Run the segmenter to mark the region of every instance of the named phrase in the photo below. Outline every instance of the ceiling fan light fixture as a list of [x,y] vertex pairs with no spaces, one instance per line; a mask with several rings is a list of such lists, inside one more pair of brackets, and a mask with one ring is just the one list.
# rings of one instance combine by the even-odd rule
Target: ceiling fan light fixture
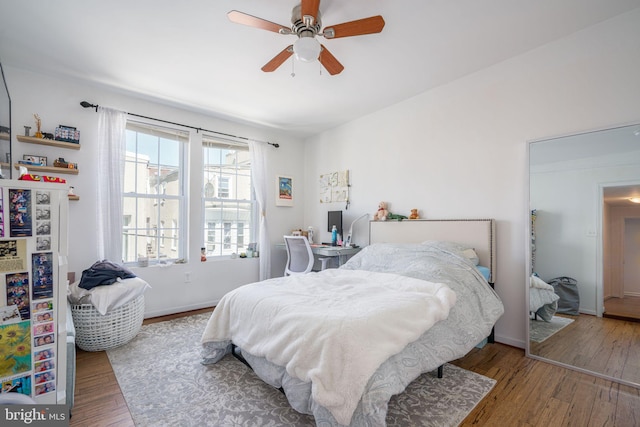
[[312,37],[300,37],[293,45],[293,50],[297,59],[304,62],[311,62],[317,60],[319,56],[321,49],[320,43],[316,39]]
[[640,204],[640,197],[632,197],[628,199],[629,201],[633,203]]

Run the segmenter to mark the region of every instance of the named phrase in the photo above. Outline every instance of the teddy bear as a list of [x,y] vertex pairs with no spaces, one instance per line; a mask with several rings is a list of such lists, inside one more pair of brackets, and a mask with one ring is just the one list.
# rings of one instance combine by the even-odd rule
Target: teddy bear
[[409,219],[419,219],[418,209],[411,209],[411,213],[410,214]]
[[374,220],[386,220],[389,213],[387,209],[387,206],[386,202],[380,202],[378,206],[378,210],[376,212],[373,217]]

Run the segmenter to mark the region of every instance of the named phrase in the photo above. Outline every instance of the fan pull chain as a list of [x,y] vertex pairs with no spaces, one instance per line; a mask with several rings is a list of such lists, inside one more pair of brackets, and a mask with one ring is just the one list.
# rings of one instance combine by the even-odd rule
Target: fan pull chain
[[292,68],[291,77],[294,78],[295,76],[295,59],[296,58],[292,59],[291,64],[292,62]]

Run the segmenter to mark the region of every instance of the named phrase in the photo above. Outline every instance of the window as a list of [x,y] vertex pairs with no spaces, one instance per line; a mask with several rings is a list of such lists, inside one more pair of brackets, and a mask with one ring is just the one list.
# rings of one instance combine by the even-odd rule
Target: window
[[125,161],[123,205],[124,216],[123,239],[123,257],[126,262],[135,262],[140,257],[149,257],[149,263],[184,258],[187,236],[180,233],[186,227],[186,213],[185,178],[186,164],[185,157],[188,132],[133,122],[128,122]]
[[207,257],[244,253],[250,241],[255,241],[254,221],[255,215],[255,204],[252,191],[250,158],[248,145],[232,142],[224,142],[211,137],[203,136],[203,206],[204,242],[207,252]]

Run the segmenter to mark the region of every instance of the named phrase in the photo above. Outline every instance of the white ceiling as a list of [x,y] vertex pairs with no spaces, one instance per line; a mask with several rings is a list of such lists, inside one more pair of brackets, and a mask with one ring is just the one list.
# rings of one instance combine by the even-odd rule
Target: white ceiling
[[[331,76],[316,63],[295,63],[295,77],[291,77],[293,58],[272,73],[263,73],[260,68],[296,38],[232,23],[227,18],[226,13],[234,9],[287,26],[296,0],[184,0],[112,0],[98,1],[76,0],[0,0],[0,60],[8,66],[87,80],[172,105],[223,118],[267,126],[301,136],[311,135],[396,103],[640,6],[640,0],[385,0],[322,0],[320,7],[324,26],[381,14],[387,23],[381,34],[321,41],[346,68],[340,75]],[[87,99],[100,104],[100,99]]]

